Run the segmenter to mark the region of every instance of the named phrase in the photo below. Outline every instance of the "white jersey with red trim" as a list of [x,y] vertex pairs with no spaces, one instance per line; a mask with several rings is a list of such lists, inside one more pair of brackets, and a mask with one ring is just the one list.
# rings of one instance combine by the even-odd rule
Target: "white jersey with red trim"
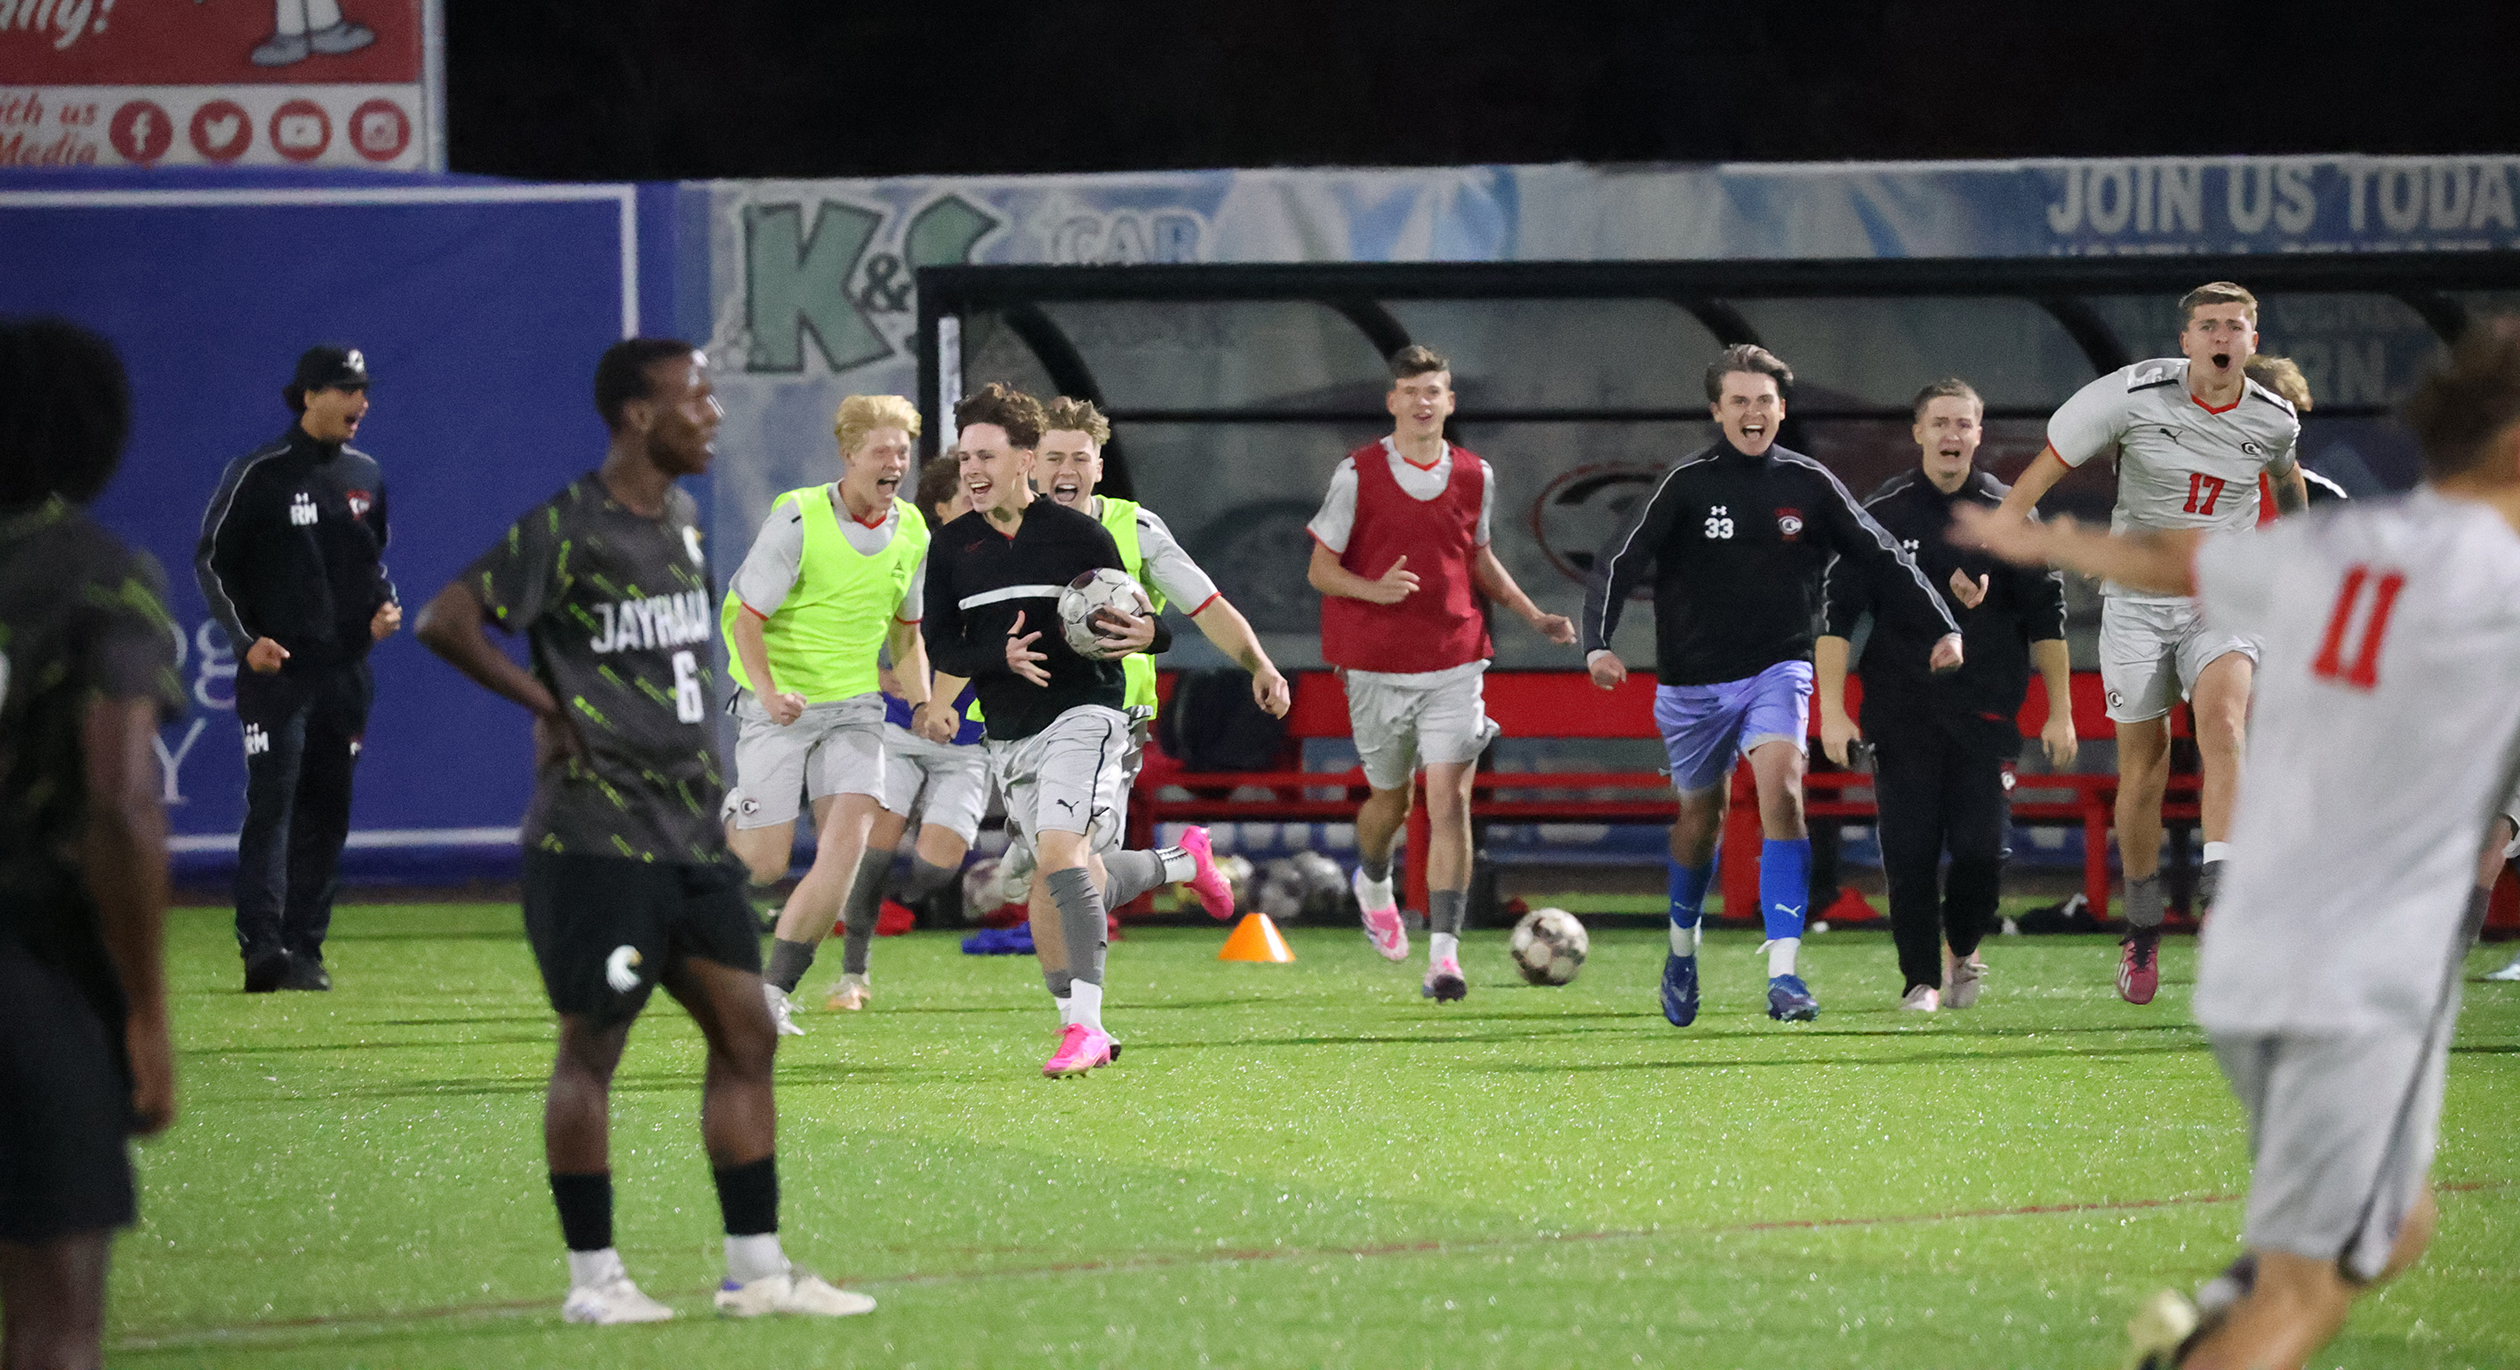
[[[2137,363],[2087,384],[2051,416],[2047,443],[2069,467],[2078,467],[2114,445],[2118,451],[2118,487],[2112,529],[2241,529],[2259,522],[2259,474],[2285,460],[2294,448],[2300,425],[2294,406],[2253,380],[2245,380],[2240,398],[2221,410],[2208,409],[2188,390],[2186,358],[2163,358]],[[2135,599],[2175,599],[2109,585],[2107,594]]]
[[2253,532],[2209,534],[2195,557],[2198,602],[2209,624],[2259,639],[2262,649],[2226,878],[2201,938],[2194,1013],[2210,1031],[2245,1033],[2423,1030],[2445,990],[2488,822],[2520,774],[2520,535],[2492,508],[2425,489],[2402,496],[2354,501]]

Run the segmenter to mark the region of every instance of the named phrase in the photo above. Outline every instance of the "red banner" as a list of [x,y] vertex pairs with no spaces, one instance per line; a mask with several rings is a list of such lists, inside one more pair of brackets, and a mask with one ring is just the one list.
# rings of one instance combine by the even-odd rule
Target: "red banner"
[[0,166],[155,165],[348,165],[414,170],[430,164],[426,72],[427,0],[0,0]]

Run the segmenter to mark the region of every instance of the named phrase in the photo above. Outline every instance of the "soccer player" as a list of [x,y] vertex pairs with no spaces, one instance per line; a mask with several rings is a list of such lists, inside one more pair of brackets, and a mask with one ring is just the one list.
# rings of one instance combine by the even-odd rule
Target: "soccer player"
[[[1107,659],[1087,658],[1067,644],[1056,608],[1070,581],[1098,567],[1124,570],[1114,539],[1095,519],[1038,497],[1031,483],[1043,421],[1042,407],[1029,396],[992,382],[956,406],[956,462],[974,509],[937,532],[927,571],[925,638],[936,670],[934,693],[949,700],[974,683],[984,715],[990,770],[1004,797],[1009,828],[1031,843],[1038,860],[1031,924],[1048,988],[1060,1008],[1061,1043],[1042,1069],[1049,1077],[1079,1076],[1112,1060],[1113,1041],[1101,1020],[1108,909],[1161,884],[1188,881],[1219,918],[1231,914],[1231,893],[1211,861],[1205,829],[1191,828],[1179,846],[1147,851],[1118,851],[1127,801],[1121,778],[1129,737],[1122,655],[1167,649],[1171,637],[1158,616],[1106,611],[1095,626]],[[921,715],[919,732],[938,743],[952,737],[958,719],[933,707]]]
[[2130,1324],[2138,1367],[2299,1367],[2341,1327],[2353,1297],[2419,1258],[2437,1218],[2427,1182],[2470,930],[2465,926],[2488,822],[2520,766],[2520,504],[2520,322],[2477,323],[2408,402],[2403,417],[2421,441],[2426,483],[2405,496],[2362,500],[2263,531],[2135,528],[2112,535],[1957,510],[1961,530],[2011,560],[2054,565],[2194,602],[2211,632],[2247,634],[2260,644],[2255,734],[2238,794],[2229,880],[2200,937],[2194,1010],[2249,1120],[2253,1168],[2244,1237],[2251,1256],[2227,1274],[2240,1296],[2202,1324],[2185,1297],[2161,1293]]
[[[1983,401],[1968,383],[1952,377],[1929,385],[1914,398],[1912,435],[1923,453],[1919,467],[1894,477],[1863,503],[1866,511],[1905,549],[1963,627],[1966,666],[1938,677],[1927,670],[1930,645],[1878,619],[1859,666],[1864,684],[1861,731],[1846,714],[1844,697],[1852,637],[1873,607],[1877,589],[1867,567],[1837,561],[1826,576],[1826,623],[1814,649],[1823,748],[1842,765],[1859,735],[1875,744],[1879,826],[1894,938],[1905,983],[1901,1008],[1925,1012],[1974,1006],[1981,984],[1978,943],[1997,913],[2001,874],[2008,852],[2010,768],[2023,744],[2015,722],[2035,665],[2050,706],[2041,741],[2052,766],[2069,768],[2076,754],[2061,578],[2052,572],[2012,567],[1952,546],[1945,537],[1954,505],[1998,506],[2007,487],[1972,464],[1982,437]],[[1946,847],[1951,857],[1947,883],[1940,868]]]
[[0,321],[0,328],[0,585],[0,891],[0,1195],[0,1356],[9,1367],[99,1366],[112,1233],[138,1220],[127,1138],[165,1130],[176,1111],[161,932],[169,882],[155,730],[182,710],[161,570],[98,526],[83,509],[112,479],[129,426],[129,395],[122,364],[102,338],[57,320]]
[[[1095,494],[1103,473],[1102,449],[1110,437],[1110,423],[1090,401],[1060,396],[1045,407],[1045,428],[1036,454],[1042,490],[1052,501],[1097,519],[1112,536],[1129,574],[1145,588],[1158,612],[1168,603],[1188,607],[1189,618],[1219,651],[1251,674],[1254,702],[1273,717],[1284,717],[1292,701],[1288,683],[1269,657],[1246,619],[1229,603],[1156,514],[1135,502]],[[1155,659],[1142,653],[1121,658],[1127,680],[1126,707],[1134,727],[1127,779],[1133,780],[1157,705]]]
[[[2248,376],[2256,344],[2257,300],[2238,284],[2213,281],[2182,297],[2178,357],[2141,361],[2087,384],[2049,419],[2048,443],[2005,497],[2002,513],[2024,519],[2063,476],[2113,446],[2118,453],[2118,487],[2112,526],[2117,529],[2235,529],[2259,522],[2259,475],[2268,475],[2279,512],[2298,512],[2309,500],[2294,448],[2300,425],[2294,405]],[[2114,811],[2128,923],[2118,974],[2120,995],[2130,1003],[2149,1004],[2158,989],[2157,945],[2166,905],[2158,868],[2169,761],[2169,711],[2182,697],[2190,701],[2201,765],[2200,824],[2204,841],[2196,904],[2200,913],[2213,902],[2230,845],[2231,816],[2258,648],[2248,637],[2207,627],[2189,599],[2112,583],[2104,585],[2098,654],[2110,718],[2116,722],[2119,787]]]
[[[761,885],[776,880],[788,867],[801,794],[812,801],[817,827],[817,853],[778,917],[764,988],[778,1032],[801,1035],[789,999],[844,908],[871,931],[890,861],[864,859],[885,791],[884,702],[878,683],[878,652],[889,647],[912,709],[926,706],[927,670],[918,629],[929,528],[914,506],[897,496],[921,422],[914,405],[898,396],[851,395],[840,404],[835,423],[842,478],[779,495],[729,589],[721,614],[737,696],[736,787],[728,794],[729,844]],[[864,982],[866,946],[859,940],[847,970]]]
[[1775,444],[1793,377],[1786,364],[1761,347],[1730,346],[1706,369],[1705,391],[1722,435],[1714,445],[1680,460],[1664,475],[1631,524],[1602,548],[1588,585],[1582,625],[1587,666],[1600,689],[1615,689],[1628,670],[1610,644],[1629,596],[1652,577],[1657,661],[1655,720],[1669,755],[1679,812],[1670,836],[1670,943],[1660,993],[1664,1014],[1677,1027],[1693,1023],[1699,1004],[1697,960],[1702,908],[1736,754],[1749,760],[1756,780],[1764,837],[1760,865],[1760,898],[1769,970],[1768,1014],[1779,1021],[1810,1021],[1819,1015],[1817,998],[1798,973],[1798,950],[1808,902],[1809,850],[1802,795],[1815,622],[1824,571],[1833,556],[1869,578],[1884,628],[1927,650],[1929,670],[1954,671],[1963,661],[1960,628],[1908,555],[1819,462]]
[[[478,683],[529,710],[535,723],[537,786],[524,826],[523,908],[527,931],[560,1031],[544,1112],[544,1141],[572,1279],[562,1316],[584,1324],[660,1321],[673,1313],[637,1289],[614,1246],[607,1096],[632,1023],[659,984],[687,1010],[707,1042],[700,1126],[724,1221],[727,1277],[714,1302],[727,1315],[867,1313],[875,1301],[792,1268],[779,1245],[772,1064],[777,1038],[762,989],[757,926],[721,824],[721,773],[710,703],[715,602],[694,501],[675,482],[708,471],[721,418],[705,358],[682,341],[640,338],[614,344],[597,364],[594,399],[611,437],[602,464],[526,514],[427,606],[417,630],[422,641]],[[485,638],[484,621],[527,636],[533,663],[529,672]]]
[[1370,790],[1355,820],[1360,863],[1352,880],[1366,932],[1374,948],[1392,962],[1407,958],[1408,940],[1391,881],[1391,851],[1413,805],[1413,775],[1423,765],[1429,804],[1429,968],[1420,993],[1441,1003],[1467,996],[1457,954],[1471,879],[1470,810],[1477,760],[1500,730],[1484,713],[1483,676],[1492,653],[1483,600],[1493,598],[1553,643],[1572,644],[1575,627],[1565,616],[1542,612],[1490,550],[1495,477],[1485,460],[1444,440],[1444,425],[1456,408],[1449,361],[1429,347],[1413,344],[1391,356],[1386,406],[1395,423],[1391,435],[1351,452],[1334,470],[1323,503],[1307,528],[1314,540],[1307,581],[1323,595],[1321,625],[1324,657],[1339,671],[1348,698],[1352,734]]
[[[956,730],[946,742],[932,742],[912,731],[917,714],[899,681],[897,664],[884,669],[884,797],[869,833],[865,862],[887,871],[913,816],[920,822],[902,898],[912,904],[927,899],[956,877],[977,834],[986,804],[989,782],[985,757],[979,745],[984,730],[972,707],[976,696],[969,686],[947,704],[956,720]],[[844,1011],[863,1010],[873,998],[868,974],[869,952],[881,906],[881,881],[854,883],[843,918],[844,944],[843,974],[828,996],[827,1007]],[[929,461],[919,474],[915,499],[931,534],[972,508],[953,461]]]

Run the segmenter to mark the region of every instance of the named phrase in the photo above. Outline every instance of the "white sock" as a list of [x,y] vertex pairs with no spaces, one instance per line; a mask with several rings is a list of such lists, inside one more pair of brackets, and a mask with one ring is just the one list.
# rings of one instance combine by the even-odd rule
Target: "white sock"
[[567,1259],[572,1288],[590,1288],[600,1286],[625,1275],[626,1271],[616,1248],[609,1248],[593,1251],[567,1251]]
[[1361,876],[1358,883],[1361,902],[1368,908],[1390,908],[1395,903],[1392,881],[1387,877],[1380,882]]
[[1674,923],[1669,925],[1669,943],[1672,954],[1684,957],[1694,957],[1697,953],[1702,934],[1700,925],[1682,925]]
[[1072,986],[1072,1012],[1071,1023],[1084,1025],[1098,1031],[1104,1030],[1100,1016],[1103,997],[1103,986],[1077,979]]
[[1162,859],[1162,872],[1165,883],[1169,884],[1186,882],[1196,876],[1197,866],[1195,858],[1183,848],[1175,846],[1156,849],[1156,854]]
[[1072,995],[1056,997],[1054,1001],[1058,1010],[1060,1025],[1064,1027],[1074,1023],[1074,1003]]
[[1769,960],[1769,975],[1771,979],[1796,973],[1796,960],[1800,942],[1799,938],[1772,939],[1764,944]]
[[1429,938],[1430,950],[1430,966],[1439,966],[1448,961],[1458,961],[1458,935],[1448,933],[1432,933]]
[[2201,863],[2209,864],[2226,861],[2230,844],[2222,841],[2208,841],[2203,844]]
[[785,1273],[790,1268],[776,1232],[746,1236],[728,1235],[725,1239],[725,1251],[729,1278],[740,1284]]

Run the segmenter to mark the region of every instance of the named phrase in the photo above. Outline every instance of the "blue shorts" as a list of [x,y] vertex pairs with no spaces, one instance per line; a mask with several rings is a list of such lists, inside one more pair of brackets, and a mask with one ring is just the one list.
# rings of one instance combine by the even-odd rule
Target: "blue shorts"
[[1801,750],[1805,745],[1814,667],[1807,661],[1780,662],[1750,678],[1704,685],[1657,685],[1653,716],[1666,748],[1675,789],[1682,794],[1699,793],[1720,786],[1730,773],[1736,755],[1744,755],[1765,742],[1784,740]]

